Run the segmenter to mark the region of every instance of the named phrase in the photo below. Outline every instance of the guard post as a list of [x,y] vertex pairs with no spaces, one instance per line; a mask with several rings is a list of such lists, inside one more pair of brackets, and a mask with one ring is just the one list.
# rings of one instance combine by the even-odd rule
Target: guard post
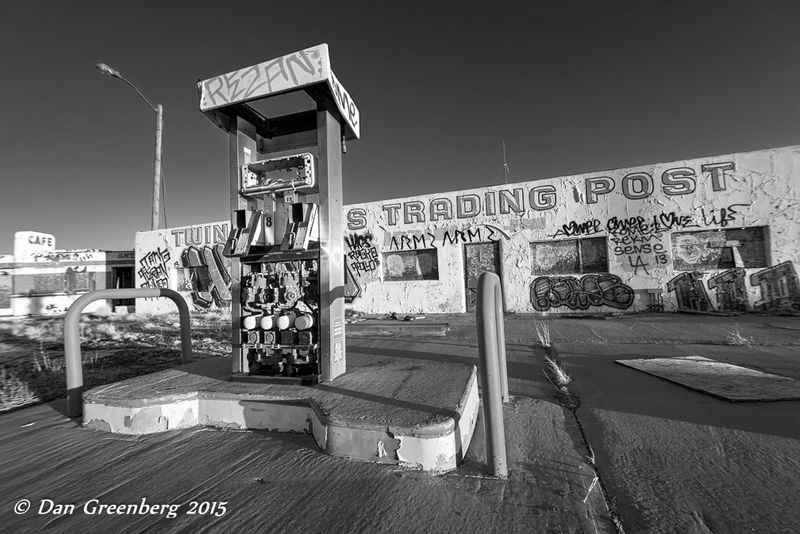
[[[241,380],[294,382],[312,384],[331,380],[345,372],[344,261],[343,235],[342,160],[346,139],[360,138],[360,114],[353,100],[331,70],[328,45],[322,44],[198,82],[201,111],[214,123],[229,134],[231,232],[223,252],[231,258],[233,378]],[[313,109],[268,118],[251,103],[302,90],[313,100]]]

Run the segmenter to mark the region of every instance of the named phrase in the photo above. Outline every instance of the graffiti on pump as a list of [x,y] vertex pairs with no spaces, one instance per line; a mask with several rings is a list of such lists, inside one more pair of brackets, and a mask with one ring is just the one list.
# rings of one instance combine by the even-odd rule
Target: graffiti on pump
[[607,306],[619,309],[628,309],[634,302],[634,292],[630,287],[624,284],[618,276],[608,273],[585,275],[579,279],[573,276],[561,276],[539,277],[532,282],[530,288],[530,299],[534,309],[540,312],[548,311],[552,308],[566,307],[572,310],[585,310],[592,306]]
[[347,257],[349,266],[354,273],[359,276],[363,273],[370,273],[378,270],[380,263],[377,249],[373,243],[374,236],[368,231],[366,234],[352,234],[345,237],[345,242],[348,248]]

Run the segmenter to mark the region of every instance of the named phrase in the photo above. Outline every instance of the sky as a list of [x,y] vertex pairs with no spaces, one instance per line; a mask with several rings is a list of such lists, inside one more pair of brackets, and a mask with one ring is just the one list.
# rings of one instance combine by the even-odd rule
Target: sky
[[800,2],[792,0],[737,0],[383,1],[172,1],[18,0],[3,2],[0,41],[0,254],[12,253],[14,231],[29,230],[55,234],[58,249],[132,250],[136,231],[150,230],[151,219],[155,115],[122,81],[101,75],[94,65],[105,61],[134,83],[151,102],[164,105],[163,158],[167,225],[178,226],[228,219],[228,136],[200,113],[196,82],[321,43],[329,44],[332,69],[360,108],[361,140],[348,142],[343,164],[345,204],[481,187],[503,182],[503,141],[512,181],[525,181],[639,165],[800,144]]

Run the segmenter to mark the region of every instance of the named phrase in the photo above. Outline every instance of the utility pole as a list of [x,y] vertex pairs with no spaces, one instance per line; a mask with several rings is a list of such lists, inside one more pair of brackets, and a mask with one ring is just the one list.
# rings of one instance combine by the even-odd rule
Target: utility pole
[[508,184],[508,179],[510,172],[509,165],[508,167],[506,156],[506,152],[505,143],[502,139],[503,155],[504,178],[504,184]]
[[163,107],[160,103],[156,109],[156,127],[155,150],[154,173],[153,196],[152,215],[151,230],[155,230],[159,229],[160,219],[160,202],[162,158],[162,140],[163,118]]
[[155,230],[159,229],[160,221],[161,183],[162,161],[162,141],[163,119],[163,105],[154,106],[138,89],[134,84],[124,77],[118,71],[103,63],[98,63],[96,67],[102,74],[120,79],[129,85],[156,114],[156,129],[155,146],[153,196],[151,230]]

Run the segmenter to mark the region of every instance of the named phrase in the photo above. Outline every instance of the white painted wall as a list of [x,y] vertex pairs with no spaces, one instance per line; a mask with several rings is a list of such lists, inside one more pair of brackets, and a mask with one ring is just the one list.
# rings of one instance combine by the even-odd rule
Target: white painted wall
[[[229,261],[223,260],[221,265],[216,259],[207,257],[207,252],[217,248],[217,257],[228,236],[230,221],[219,221],[212,223],[207,223],[136,233],[135,242],[136,263],[135,272],[135,287],[168,288],[178,291],[183,295],[191,309],[201,310],[217,308],[230,300],[229,291],[229,283],[219,291],[201,291],[214,282],[209,272],[209,267],[223,277],[229,276]],[[176,311],[175,305],[169,299],[161,298],[137,299],[136,304],[137,313],[164,313]],[[198,262],[189,257],[186,252],[194,248]]]
[[[608,249],[608,271],[634,292],[634,302],[623,311],[645,310],[650,302],[647,290],[661,291],[667,312],[679,308],[675,292],[668,288],[669,282],[683,272],[675,268],[671,233],[769,226],[768,266],[745,269],[745,284],[752,305],[761,301],[761,290],[749,278],[769,266],[789,262],[795,267],[800,259],[800,196],[800,148],[796,146],[621,169],[482,188],[346,206],[347,236],[372,234],[372,242],[380,258],[381,267],[358,277],[363,292],[351,305],[356,310],[367,312],[465,312],[464,267],[463,244],[449,244],[441,233],[483,229],[481,239],[499,240],[502,257],[502,274],[507,310],[518,312],[538,312],[531,301],[531,284],[542,275],[533,274],[533,266],[543,262],[534,258],[530,242],[566,239],[564,224],[589,222],[592,235],[582,237],[606,237]],[[394,250],[435,247],[439,257],[439,281],[386,282],[386,260]],[[650,253],[627,254],[612,241],[614,220],[641,217],[651,223],[654,218],[665,226],[675,222],[674,228],[649,233]],[[523,194],[524,206],[522,213],[500,213],[500,197],[515,192]],[[712,309],[716,308],[716,291],[708,286],[709,279],[728,269],[703,270],[701,280]],[[552,305],[550,312],[607,312],[624,310],[601,304],[584,310]],[[458,205],[471,208],[469,198],[481,201],[480,213],[466,208],[459,218]],[[614,188],[605,194],[596,193],[605,184]],[[453,216],[447,216],[447,206],[452,206]],[[677,252],[689,254],[683,247]]]
[[[349,307],[366,313],[461,312],[466,310],[464,242],[498,241],[501,254],[501,269],[506,307],[508,311],[573,313],[646,311],[653,295],[661,295],[666,312],[690,306],[691,290],[678,299],[679,286],[704,293],[707,310],[725,309],[727,304],[717,300],[717,289],[727,287],[718,275],[740,276],[749,309],[772,301],[782,291],[781,307],[800,307],[800,293],[795,272],[800,261],[800,147],[796,146],[701,158],[480,188],[344,206],[347,263],[361,290]],[[216,227],[230,224],[226,221],[136,234],[136,287],[159,282],[184,293],[192,305],[191,273],[181,258],[187,247],[213,245]],[[766,264],[737,271],[733,267],[683,270],[687,258],[720,253],[707,247],[673,246],[673,233],[714,231],[724,242],[726,230],[766,226]],[[578,238],[604,238],[608,259],[607,270],[569,274],[546,272],[552,255],[535,256],[530,243],[575,239],[578,227],[584,230]],[[436,248],[438,273],[437,280],[389,281],[398,251]],[[621,221],[639,217],[646,225],[634,225],[634,232],[643,242],[624,244]],[[137,311],[172,311],[170,302],[137,302]],[[531,285],[542,288],[538,307],[532,303]],[[681,282],[681,277],[698,276],[695,285]],[[599,280],[606,291],[594,291],[591,281]],[[572,303],[589,302],[586,306],[562,304],[572,299]],[[641,246],[637,253],[624,246]],[[698,241],[697,234],[682,239]],[[768,269],[780,265],[778,271]]]

